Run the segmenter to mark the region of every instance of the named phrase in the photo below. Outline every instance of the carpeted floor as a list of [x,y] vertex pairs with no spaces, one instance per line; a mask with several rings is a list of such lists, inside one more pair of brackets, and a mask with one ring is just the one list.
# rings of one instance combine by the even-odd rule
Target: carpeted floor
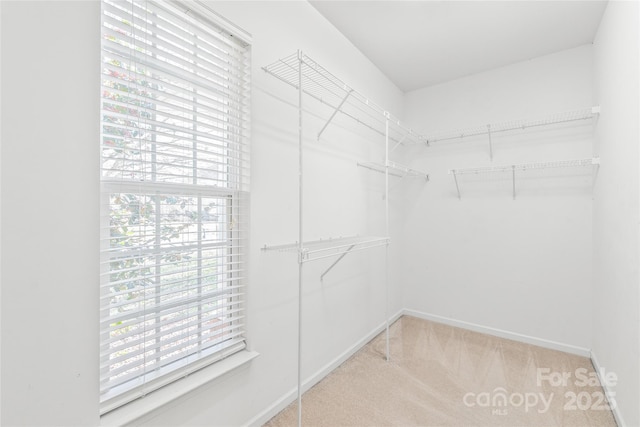
[[[594,426],[603,427],[616,425],[589,359],[415,318],[404,316],[391,326],[391,362],[384,361],[385,334],[378,336],[304,395],[302,409],[302,426]],[[267,423],[267,427],[297,426],[297,406],[295,402]]]

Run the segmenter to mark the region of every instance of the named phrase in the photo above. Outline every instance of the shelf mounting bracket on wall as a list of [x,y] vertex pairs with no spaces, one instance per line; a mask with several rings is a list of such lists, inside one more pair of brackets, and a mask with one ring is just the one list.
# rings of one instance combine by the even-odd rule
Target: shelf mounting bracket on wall
[[317,140],[319,140],[322,134],[345,103],[353,91],[353,89],[349,89],[344,97],[338,106],[336,107],[331,115],[327,121],[319,132],[317,136]]
[[512,187],[513,199],[514,201],[516,197],[515,178],[515,165],[512,165]]
[[491,125],[489,124],[487,125],[487,129],[489,144],[489,148],[490,160],[493,161],[492,139],[491,132]]
[[405,134],[394,146],[390,151],[392,152],[396,150],[400,145],[402,145],[407,138],[408,134]]
[[458,199],[461,200],[461,195],[459,187],[458,180],[457,182],[456,170],[451,170],[451,172],[453,176],[457,192],[458,196]]
[[340,262],[355,246],[355,244],[353,244],[348,247],[346,251],[339,256],[320,276],[320,281],[323,282],[323,280],[324,276]]

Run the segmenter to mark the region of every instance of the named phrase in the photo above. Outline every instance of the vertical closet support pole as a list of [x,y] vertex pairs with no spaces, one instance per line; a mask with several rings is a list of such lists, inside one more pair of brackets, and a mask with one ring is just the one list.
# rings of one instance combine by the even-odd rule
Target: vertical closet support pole
[[299,265],[298,272],[298,335],[297,386],[298,420],[298,427],[301,427],[302,409],[302,389],[301,368],[302,336],[302,292],[303,270],[303,262],[302,258],[303,248],[303,119],[302,100],[303,90],[302,86],[303,82],[302,71],[303,65],[302,56],[302,52],[298,50],[298,104],[299,138],[299,241],[299,254],[298,261]]
[[[389,114],[385,112],[385,192],[385,226],[386,236],[389,237]],[[385,308],[386,342],[386,361],[390,360],[389,324],[389,258],[389,243],[385,247]]]

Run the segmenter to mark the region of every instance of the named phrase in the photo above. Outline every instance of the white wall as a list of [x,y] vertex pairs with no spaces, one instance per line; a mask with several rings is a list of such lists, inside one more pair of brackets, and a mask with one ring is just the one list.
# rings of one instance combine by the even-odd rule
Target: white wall
[[1,32],[2,71],[2,157],[1,162],[2,226],[2,302],[1,308],[2,370],[1,425],[95,425],[98,406],[98,155],[99,127],[99,2],[44,2],[3,2]]
[[[2,2],[2,93],[3,97],[2,162],[2,417],[2,425],[96,425],[98,421],[98,267],[99,21],[99,2]],[[261,252],[262,245],[292,242],[297,239],[297,91],[261,71],[261,67],[300,49],[396,115],[402,115],[402,94],[307,2],[209,2],[209,6],[253,35],[252,152],[252,223],[249,259],[251,267],[247,302],[248,344],[261,355],[250,364],[175,401],[139,421],[151,425],[239,425],[247,422],[292,393],[296,382],[297,265],[295,255]],[[384,142],[341,119],[327,130],[319,143],[313,136],[324,122],[310,113],[306,122],[306,161],[305,239],[367,233],[384,234],[380,180],[355,166],[357,160],[379,160]],[[303,377],[310,377],[384,322],[384,249],[349,255],[320,284],[318,276],[332,261],[314,263],[305,269]],[[393,299],[388,312],[395,313],[402,307],[400,299]],[[308,103],[313,113],[328,117],[326,110]]]
[[[585,349],[590,348],[592,217],[591,175],[554,176],[553,171],[531,179],[516,179],[517,197],[512,201],[512,183],[509,174],[497,181],[479,178],[459,182],[462,199],[458,200],[453,177],[447,174],[449,169],[585,158],[592,156],[592,126],[588,124],[505,133],[493,137],[494,160],[490,162],[487,136],[471,138],[462,141],[434,143],[431,148],[414,148],[406,153],[412,167],[430,172],[432,179],[428,185],[406,197],[406,218],[402,245],[404,252],[404,304],[407,308],[456,320]],[[552,113],[592,106],[592,47],[588,45],[407,93],[404,116],[409,124],[424,133],[524,118],[544,117]]]
[[595,188],[593,233],[594,237],[594,314],[591,326],[593,330],[593,353],[600,367],[617,374],[619,381],[611,390],[616,393],[619,415],[627,426],[640,426],[640,364],[639,294],[640,278],[638,273],[639,203],[639,100],[638,96],[640,72],[638,57],[639,24],[638,23],[638,2],[610,1],[607,7],[594,43],[595,101],[602,105],[602,114],[597,128],[595,150],[602,159],[602,165]]

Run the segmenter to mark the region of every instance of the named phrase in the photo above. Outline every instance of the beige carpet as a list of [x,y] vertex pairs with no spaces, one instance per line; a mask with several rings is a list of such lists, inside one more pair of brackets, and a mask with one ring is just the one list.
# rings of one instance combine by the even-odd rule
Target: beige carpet
[[[302,409],[302,425],[307,426],[611,426],[616,425],[608,406],[589,359],[410,317],[404,316],[391,326],[391,361],[385,362],[385,334],[378,336],[304,395]],[[297,405],[293,403],[266,424],[270,427],[297,425]]]

